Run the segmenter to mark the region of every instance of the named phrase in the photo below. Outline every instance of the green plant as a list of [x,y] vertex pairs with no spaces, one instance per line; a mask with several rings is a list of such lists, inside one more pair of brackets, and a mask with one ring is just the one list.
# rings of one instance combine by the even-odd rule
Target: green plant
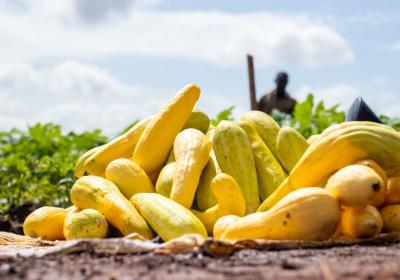
[[345,112],[337,110],[339,105],[335,105],[329,108],[326,108],[323,101],[318,102],[315,106],[314,101],[314,96],[311,94],[309,94],[304,102],[298,103],[295,108],[294,113],[294,117],[292,123],[293,126],[306,138],[314,134],[318,134],[331,125],[337,123],[343,122],[345,118]]
[[78,134],[73,132],[63,133],[60,126],[49,123],[45,124],[37,124],[29,127],[27,131],[23,131],[16,129],[11,129],[10,131],[0,132],[0,211],[5,213],[27,203],[32,203],[38,206],[44,205],[59,206],[64,207],[69,205],[69,191],[71,186],[75,179],[73,173],[73,168],[76,161],[82,153],[91,148],[104,143],[108,139],[98,130],[91,131]]
[[234,106],[228,107],[230,108],[225,109],[219,113],[217,115],[215,118],[211,119],[211,124],[215,126],[219,124],[222,120],[227,120],[232,121],[233,119],[233,111],[235,107]]
[[309,93],[305,101],[297,103],[297,104],[294,110],[293,117],[287,114],[274,110],[272,116],[281,125],[289,125],[295,128],[306,138],[314,134],[318,134],[331,125],[337,123],[343,122],[345,118],[345,113],[337,109],[339,105],[335,105],[326,109],[324,102],[322,100],[315,105],[313,94]]
[[394,128],[395,130],[400,131],[400,118],[391,118],[387,116],[383,115],[380,115],[379,117],[382,121],[384,123]]

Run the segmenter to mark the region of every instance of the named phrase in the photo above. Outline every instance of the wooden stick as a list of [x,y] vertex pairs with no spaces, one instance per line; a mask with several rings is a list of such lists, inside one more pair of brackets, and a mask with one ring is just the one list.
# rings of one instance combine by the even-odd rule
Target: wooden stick
[[258,109],[256,95],[255,83],[254,70],[253,56],[249,54],[247,56],[248,76],[249,80],[250,100],[251,110],[256,110]]

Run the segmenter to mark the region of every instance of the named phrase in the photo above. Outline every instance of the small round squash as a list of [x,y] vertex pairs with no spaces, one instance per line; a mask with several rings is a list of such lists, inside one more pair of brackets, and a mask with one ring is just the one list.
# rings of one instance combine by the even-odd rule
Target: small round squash
[[390,177],[388,180],[387,191],[384,204],[386,205],[399,204],[400,202],[400,176],[396,177]]
[[41,238],[45,240],[64,240],[63,229],[64,220],[70,210],[56,207],[45,206],[37,209],[27,216],[24,222],[23,227],[24,234],[31,237],[36,238]]
[[341,217],[341,221],[340,225],[342,233],[346,235],[350,236],[354,238],[367,238],[372,237],[380,233],[382,229],[383,223],[382,218],[378,210],[372,205],[368,205],[365,209],[355,208],[348,208],[343,211]]
[[382,192],[386,192],[383,179],[370,167],[363,165],[354,165],[350,165],[343,168],[338,171],[329,178],[325,188],[335,196],[344,207],[350,207],[363,209],[368,205],[372,204],[378,200],[378,198],[382,196]]
[[379,165],[374,161],[370,159],[367,159],[356,162],[356,164],[360,165],[364,165],[367,166],[371,168],[382,178],[383,182],[383,188],[375,198],[375,200],[371,204],[376,207],[378,207],[382,205],[385,199],[387,191],[388,183],[388,178],[385,171],[384,171],[380,165]]
[[65,219],[64,226],[64,235],[67,240],[73,239],[88,238],[105,238],[107,234],[108,230],[108,225],[105,218],[101,213],[96,210],[90,209],[85,209],[80,211],[70,212]]
[[381,210],[382,220],[383,218],[384,230],[387,232],[400,232],[400,204],[394,204],[396,205],[391,205],[387,206],[382,209]]

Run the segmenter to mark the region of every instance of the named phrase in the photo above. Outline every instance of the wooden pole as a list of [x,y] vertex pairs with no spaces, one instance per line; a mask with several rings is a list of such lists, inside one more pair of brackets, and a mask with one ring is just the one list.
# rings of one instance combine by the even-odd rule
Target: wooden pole
[[258,109],[256,95],[255,83],[254,70],[253,56],[249,54],[248,53],[247,58],[248,76],[249,82],[250,100],[251,110],[256,110]]

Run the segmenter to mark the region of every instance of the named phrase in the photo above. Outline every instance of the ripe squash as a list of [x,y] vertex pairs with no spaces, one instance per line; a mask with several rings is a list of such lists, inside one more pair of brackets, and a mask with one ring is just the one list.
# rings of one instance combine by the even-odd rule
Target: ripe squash
[[78,209],[85,209],[89,208],[97,210],[104,215],[109,223],[121,231],[121,233],[125,236],[131,233],[137,233],[146,238],[151,239],[152,235],[151,231],[143,219],[132,204],[122,195],[117,186],[110,181],[100,177],[94,176],[84,176],[76,181],[71,190],[71,200]]

